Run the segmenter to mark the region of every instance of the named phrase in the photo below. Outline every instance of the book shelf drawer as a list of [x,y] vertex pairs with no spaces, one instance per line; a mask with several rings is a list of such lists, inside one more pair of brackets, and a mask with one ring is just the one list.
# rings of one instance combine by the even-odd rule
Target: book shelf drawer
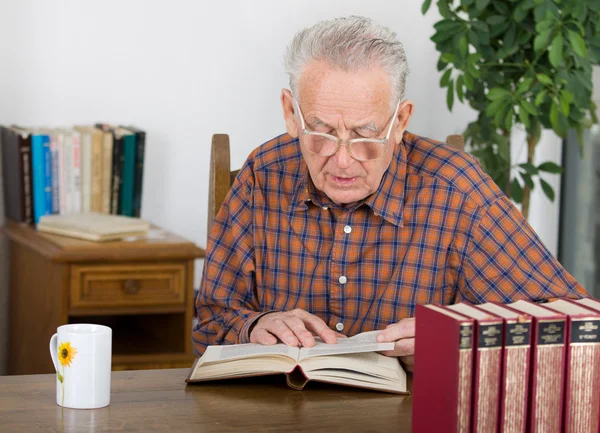
[[103,265],[73,265],[71,269],[70,300],[70,309],[90,308],[95,309],[104,307],[112,309],[119,308],[181,306],[185,305],[185,296],[186,268],[184,263],[164,263],[150,264],[133,263],[129,264]]

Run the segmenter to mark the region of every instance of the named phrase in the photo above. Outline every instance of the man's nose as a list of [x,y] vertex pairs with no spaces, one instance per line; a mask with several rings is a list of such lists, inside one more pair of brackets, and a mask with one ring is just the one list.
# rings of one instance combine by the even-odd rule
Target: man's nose
[[346,169],[350,167],[354,161],[354,159],[350,154],[348,146],[344,143],[345,144],[341,144],[338,150],[331,158],[334,158],[334,162],[338,168],[342,169]]

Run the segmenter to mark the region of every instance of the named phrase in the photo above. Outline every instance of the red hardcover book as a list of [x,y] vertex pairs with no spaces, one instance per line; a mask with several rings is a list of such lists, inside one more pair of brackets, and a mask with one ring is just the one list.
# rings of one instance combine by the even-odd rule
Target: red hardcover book
[[471,305],[464,303],[460,303],[447,307],[475,320],[474,341],[474,364],[472,410],[472,433],[496,433],[498,428],[498,418],[502,354],[503,319],[486,311],[480,310]]
[[600,391],[600,312],[573,301],[560,299],[547,304],[546,307],[562,313],[568,315],[567,330],[567,353],[564,414],[563,433],[574,433],[599,432]]
[[430,433],[434,432],[457,433],[470,433],[470,426],[473,360],[473,331],[474,321],[443,306],[429,305],[416,305],[415,363],[413,393],[412,433]]
[[492,313],[503,318],[504,324],[502,367],[500,386],[499,433],[526,433],[528,385],[529,381],[531,335],[531,318],[528,314],[519,313],[502,305],[491,303],[485,303],[475,307]]
[[530,380],[530,390],[528,402],[528,433],[561,433],[563,396],[566,358],[566,316],[562,314],[525,300],[519,300],[506,306],[532,316],[531,351]]

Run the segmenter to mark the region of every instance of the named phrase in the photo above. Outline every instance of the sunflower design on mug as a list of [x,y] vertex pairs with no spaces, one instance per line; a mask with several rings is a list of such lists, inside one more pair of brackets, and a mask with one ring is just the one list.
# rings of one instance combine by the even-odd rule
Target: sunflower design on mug
[[62,374],[57,370],[57,376],[62,385],[62,400],[64,406],[64,371],[65,367],[70,367],[77,353],[77,349],[71,346],[70,342],[62,342],[58,348],[58,357],[59,361],[63,368]]

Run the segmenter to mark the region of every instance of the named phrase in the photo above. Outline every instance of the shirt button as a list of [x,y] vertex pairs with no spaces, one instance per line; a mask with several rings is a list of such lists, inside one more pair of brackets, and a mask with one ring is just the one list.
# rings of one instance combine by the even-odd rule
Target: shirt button
[[338,280],[340,282],[338,283],[345,284],[347,282],[347,278],[344,276],[340,276]]
[[327,206],[323,206],[322,208],[323,210],[327,210],[329,208]]
[[337,323],[336,326],[335,325],[337,331],[341,332],[344,328],[344,327],[343,323],[339,322],[341,323]]
[[344,228],[344,232],[347,234],[351,233],[352,230],[351,226],[347,225]]

